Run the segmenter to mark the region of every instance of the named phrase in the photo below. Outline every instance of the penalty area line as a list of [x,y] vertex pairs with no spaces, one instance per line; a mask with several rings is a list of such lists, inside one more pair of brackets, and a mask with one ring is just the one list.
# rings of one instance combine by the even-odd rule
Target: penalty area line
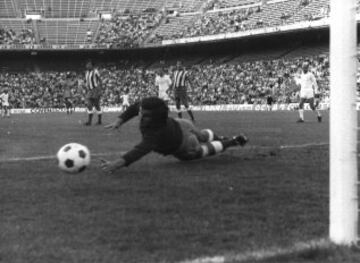
[[[44,155],[42,156],[24,157],[16,157],[5,159],[0,159],[0,163],[4,163],[19,162],[24,162],[39,161],[54,160],[56,159],[56,155]],[[99,153],[91,154],[91,157],[98,157],[114,155],[119,154],[123,154],[126,152],[120,151],[122,152],[117,152]]]
[[[246,146],[243,148],[233,148],[232,150],[243,150],[250,149],[248,150],[259,149],[288,149],[305,148],[310,147],[325,146],[330,144],[328,143],[309,143],[307,144],[291,145],[269,146]],[[4,159],[0,159],[0,163],[21,162],[42,161],[51,160],[56,159],[56,155],[41,155],[43,156],[21,157],[15,157]],[[91,157],[98,157],[116,155],[120,155],[126,153],[123,151],[118,151],[120,152],[115,152],[97,153],[91,154]]]
[[228,263],[235,262],[239,263],[244,262],[249,262],[263,260],[267,260],[278,257],[289,256],[303,252],[316,249],[330,249],[333,245],[329,240],[325,239],[321,239],[317,240],[313,240],[306,242],[301,242],[297,243],[292,246],[284,248],[276,248],[263,249],[241,253],[236,254],[232,253],[227,255],[208,257],[196,258],[198,259],[184,260],[177,263]]

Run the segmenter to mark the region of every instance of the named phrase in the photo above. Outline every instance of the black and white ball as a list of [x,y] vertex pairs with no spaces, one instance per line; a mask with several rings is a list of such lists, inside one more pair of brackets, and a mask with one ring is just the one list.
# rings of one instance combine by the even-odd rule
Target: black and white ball
[[89,149],[85,146],[77,143],[70,143],[61,147],[57,153],[58,165],[61,170],[66,172],[69,173],[79,173],[85,170],[86,168],[90,163],[90,153]]

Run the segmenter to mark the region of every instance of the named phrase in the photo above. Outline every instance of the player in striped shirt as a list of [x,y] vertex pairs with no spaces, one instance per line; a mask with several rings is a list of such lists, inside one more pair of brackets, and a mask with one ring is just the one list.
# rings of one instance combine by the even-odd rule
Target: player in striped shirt
[[98,71],[94,66],[92,61],[88,60],[86,64],[85,81],[86,88],[87,94],[87,105],[88,121],[84,124],[87,126],[91,125],[92,121],[93,115],[96,111],[98,118],[97,124],[100,125],[102,124],[102,111],[100,106],[101,92],[101,82],[100,75]]
[[177,61],[176,69],[173,76],[173,83],[174,95],[178,117],[182,118],[181,104],[183,104],[193,122],[195,121],[194,116],[189,106],[187,89],[186,88],[186,82],[189,82],[188,77],[188,73],[182,65],[181,61]]

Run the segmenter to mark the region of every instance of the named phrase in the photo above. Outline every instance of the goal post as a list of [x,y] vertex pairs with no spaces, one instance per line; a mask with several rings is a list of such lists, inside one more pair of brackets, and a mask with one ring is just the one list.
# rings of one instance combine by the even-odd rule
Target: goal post
[[329,236],[330,240],[336,244],[343,245],[355,245],[358,239],[358,198],[357,155],[357,130],[356,89],[357,51],[356,45],[357,40],[356,19],[356,0],[330,0],[330,113],[330,208],[330,215]]

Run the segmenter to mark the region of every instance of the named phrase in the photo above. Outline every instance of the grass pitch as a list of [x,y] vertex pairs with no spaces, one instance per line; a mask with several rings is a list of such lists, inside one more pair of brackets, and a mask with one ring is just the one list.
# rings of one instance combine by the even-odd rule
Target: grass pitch
[[[200,258],[220,256],[226,257],[220,262],[253,262],[254,258],[240,256],[253,251],[275,250],[292,246],[297,243],[328,238],[328,153],[328,113],[324,111],[324,121],[318,124],[314,115],[309,112],[304,113],[308,122],[297,124],[297,112],[195,112],[198,126],[212,129],[219,134],[229,136],[244,132],[251,140],[245,148],[232,149],[220,155],[206,159],[188,162],[180,162],[171,157],[164,157],[153,153],[113,175],[104,174],[99,167],[99,163],[94,156],[91,165],[85,172],[75,175],[65,174],[58,170],[56,160],[52,157],[63,144],[77,142],[88,146],[93,156],[102,154],[108,159],[114,159],[122,152],[128,150],[140,140],[137,120],[133,120],[117,131],[109,131],[97,126],[84,127],[80,123],[87,115],[77,113],[70,116],[60,113],[25,115],[14,115],[9,119],[0,119],[0,192],[1,208],[0,226],[1,230],[0,262],[121,262],[132,263],[179,262]],[[292,252],[287,255],[256,259],[265,262],[326,262],[330,259],[338,259],[345,263],[360,260],[359,251],[330,247],[309,249],[304,252]],[[104,114],[104,123],[111,122],[117,114]],[[46,159],[32,160],[25,159],[42,156]]]

